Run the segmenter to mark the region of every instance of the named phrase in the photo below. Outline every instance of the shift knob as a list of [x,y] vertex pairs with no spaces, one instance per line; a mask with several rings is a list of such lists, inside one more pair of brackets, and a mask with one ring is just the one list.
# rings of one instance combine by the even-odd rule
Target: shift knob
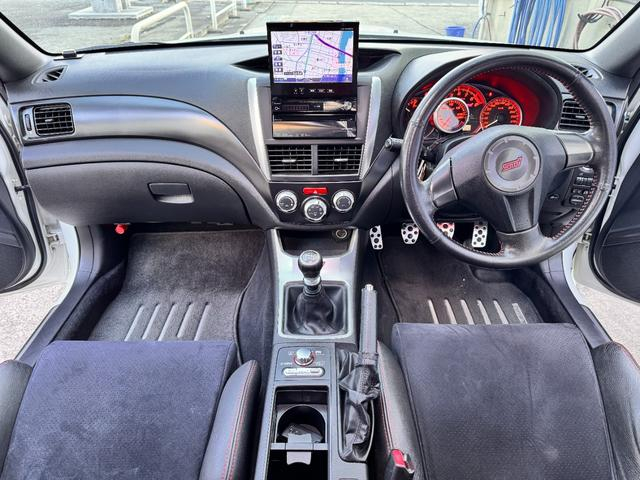
[[298,266],[304,277],[304,293],[312,295],[319,293],[321,286],[320,272],[323,266],[324,262],[321,254],[314,250],[306,250],[300,254],[298,261]]

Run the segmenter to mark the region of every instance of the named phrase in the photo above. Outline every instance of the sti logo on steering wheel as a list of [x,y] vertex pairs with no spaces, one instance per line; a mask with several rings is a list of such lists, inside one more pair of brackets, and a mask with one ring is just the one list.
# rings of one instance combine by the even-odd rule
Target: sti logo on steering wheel
[[501,172],[505,172],[519,168],[522,164],[523,158],[522,154],[513,160],[509,161],[506,162],[501,165]]

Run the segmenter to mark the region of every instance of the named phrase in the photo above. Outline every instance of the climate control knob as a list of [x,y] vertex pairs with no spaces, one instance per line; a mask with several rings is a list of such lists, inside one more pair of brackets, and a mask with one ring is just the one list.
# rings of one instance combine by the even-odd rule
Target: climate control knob
[[332,201],[334,207],[338,212],[343,213],[349,212],[353,207],[355,200],[355,198],[352,192],[348,190],[340,190],[334,194]]
[[297,197],[295,193],[289,190],[282,190],[276,195],[275,199],[276,205],[279,210],[284,213],[291,213],[296,210],[298,203]]
[[328,206],[325,200],[319,197],[311,197],[305,200],[302,206],[303,215],[309,222],[316,223],[320,222],[326,217],[328,210]]

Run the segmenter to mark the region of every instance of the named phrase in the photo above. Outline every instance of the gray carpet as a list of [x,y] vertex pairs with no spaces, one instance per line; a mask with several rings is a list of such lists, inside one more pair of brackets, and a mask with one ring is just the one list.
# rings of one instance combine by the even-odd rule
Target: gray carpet
[[220,231],[214,232],[147,233],[134,235],[131,239],[125,279],[121,291],[105,311],[90,336],[92,340],[236,340],[236,316],[243,293],[252,276],[264,246],[264,233],[257,231]]
[[384,237],[384,248],[379,254],[381,270],[401,322],[480,325],[493,324],[513,324],[536,323],[541,321],[538,312],[529,298],[509,280],[507,271],[490,270],[473,268],[437,249],[421,237],[416,245],[405,245],[399,236]]

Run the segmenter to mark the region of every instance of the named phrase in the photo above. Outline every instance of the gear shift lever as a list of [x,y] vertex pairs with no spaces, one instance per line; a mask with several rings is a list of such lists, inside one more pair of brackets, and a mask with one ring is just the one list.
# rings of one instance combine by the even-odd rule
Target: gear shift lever
[[298,266],[304,277],[304,295],[317,295],[322,291],[322,286],[320,272],[324,264],[324,262],[321,254],[314,250],[307,250],[301,253],[298,260]]
[[305,335],[323,335],[336,333],[339,329],[336,325],[336,308],[332,299],[328,296],[323,287],[320,274],[324,262],[321,254],[314,250],[306,250],[300,254],[298,261],[299,268],[303,275],[303,289],[296,300],[292,315],[294,333]]

